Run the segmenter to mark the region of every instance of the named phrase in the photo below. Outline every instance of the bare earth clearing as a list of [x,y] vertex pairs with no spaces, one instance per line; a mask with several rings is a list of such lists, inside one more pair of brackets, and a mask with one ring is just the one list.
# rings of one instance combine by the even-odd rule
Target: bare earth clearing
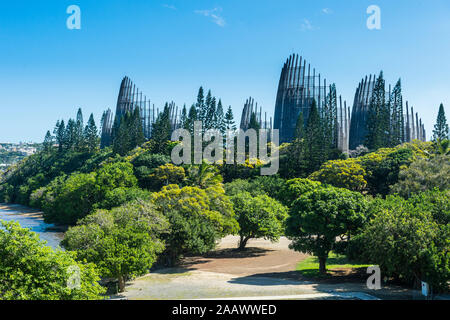
[[363,271],[355,272],[348,270],[334,270],[332,279],[305,279],[295,270],[297,263],[309,256],[292,251],[288,247],[290,241],[285,238],[274,244],[264,240],[257,240],[249,241],[248,249],[242,252],[235,250],[238,241],[238,237],[230,236],[223,239],[214,253],[200,257],[187,257],[179,268],[162,269],[135,280],[129,283],[125,292],[118,298],[133,299],[221,299],[225,298],[234,299],[368,299],[382,298],[387,299],[409,299],[417,293],[398,287],[391,287],[376,291],[368,290],[366,286],[367,275]]

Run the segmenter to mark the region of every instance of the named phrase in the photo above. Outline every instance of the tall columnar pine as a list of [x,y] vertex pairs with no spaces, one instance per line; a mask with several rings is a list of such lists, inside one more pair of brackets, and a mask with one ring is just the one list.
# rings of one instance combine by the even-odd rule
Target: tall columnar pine
[[434,124],[433,136],[433,140],[436,141],[441,141],[446,139],[450,139],[449,134],[449,127],[447,123],[446,117],[443,104],[441,102],[439,109],[437,120],[435,126]]
[[56,143],[58,144],[58,148],[59,152],[62,152],[64,147],[65,139],[65,124],[64,120],[61,120],[61,122],[59,121],[57,122],[55,127],[54,132],[56,139]]
[[69,119],[65,130],[64,137],[64,146],[65,146],[67,150],[73,150],[77,142],[77,128],[76,121],[72,119]]
[[219,99],[219,100],[216,111],[216,129],[220,130],[223,136],[224,135],[226,130],[226,126],[225,121],[223,106],[221,99]]
[[144,131],[143,126],[142,119],[140,113],[140,108],[136,107],[133,113],[130,125],[131,137],[131,147],[134,148],[143,144],[145,141]]
[[329,92],[326,98],[325,105],[321,108],[320,113],[324,135],[324,140],[325,154],[329,153],[330,149],[334,149],[337,148],[338,141],[337,128],[337,100],[336,85],[332,84],[329,88]]
[[290,157],[288,158],[291,163],[289,167],[291,168],[291,176],[298,176],[302,174],[306,169],[307,165],[305,156],[306,148],[305,141],[306,135],[304,123],[304,119],[303,112],[301,112],[297,120],[295,134],[295,138],[290,147],[291,148]]
[[401,80],[399,79],[394,89],[389,98],[390,116],[390,125],[389,146],[394,147],[404,142],[405,141],[404,132],[403,102],[402,95],[401,84]]
[[204,120],[206,116],[206,110],[204,92],[203,87],[200,87],[198,92],[196,106],[195,104],[197,111],[197,120],[200,121],[204,121]]
[[97,150],[99,141],[97,126],[96,126],[93,114],[90,115],[90,116],[87,124],[84,131],[84,138],[86,146],[89,152],[93,152],[93,151]]
[[193,104],[189,110],[188,116],[185,125],[184,124],[183,128],[189,130],[190,133],[191,131],[191,135],[194,131],[194,122],[198,120],[198,116],[197,109],[195,105],[194,106]]
[[165,153],[166,143],[170,140],[171,134],[170,111],[168,103],[165,104],[164,110],[157,118],[153,125],[152,134],[152,139],[155,145],[154,148],[155,153]]
[[138,146],[142,144],[145,140],[143,132],[142,120],[141,120],[139,107],[134,109],[133,113],[127,112],[120,120],[116,119],[114,126],[113,137],[114,135],[113,144],[113,151],[118,154],[123,156],[124,155]]
[[44,151],[46,152],[50,152],[52,148],[53,144],[53,137],[50,132],[51,131],[47,131],[46,135],[44,139],[43,146]]
[[310,113],[306,128],[305,137],[305,156],[309,171],[313,172],[319,169],[324,160],[324,152],[323,148],[324,142],[322,122],[321,121],[315,100],[313,100],[310,111]]
[[386,103],[385,81],[383,77],[383,72],[381,71],[379,76],[376,81],[370,102],[367,126],[366,144],[369,149],[374,150],[384,147],[389,140],[389,114],[390,112],[388,103]]
[[132,116],[127,112],[120,121],[116,117],[113,130],[113,152],[120,155],[124,155],[131,150],[130,133],[128,129],[129,118]]
[[206,104],[207,108],[206,113],[206,117],[203,123],[203,128],[204,130],[215,129],[216,127],[217,118],[216,111],[216,107],[217,101],[216,103],[216,98],[211,95],[211,91],[209,91],[206,100]]
[[181,114],[180,123],[182,128],[186,130],[188,118],[186,104],[184,104]]
[[82,109],[80,107],[77,112],[77,114],[75,122],[75,128],[74,147],[78,150],[79,150],[83,149],[84,145],[84,135],[83,129],[84,131],[84,125]]

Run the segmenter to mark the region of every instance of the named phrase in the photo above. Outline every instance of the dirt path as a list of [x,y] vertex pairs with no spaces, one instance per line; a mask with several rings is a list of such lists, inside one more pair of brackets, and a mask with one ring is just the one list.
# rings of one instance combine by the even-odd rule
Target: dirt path
[[236,251],[238,238],[230,236],[222,240],[215,252],[203,257],[188,257],[179,268],[161,269],[131,282],[127,285],[126,292],[119,297],[132,300],[221,299],[264,298],[281,299],[371,299],[378,297],[389,299],[406,299],[411,296],[411,291],[397,287],[391,287],[375,292],[367,289],[365,279],[366,275],[360,275],[354,278],[333,277],[333,281],[315,281],[304,278],[295,270],[297,263],[309,256],[292,251],[288,248],[290,241],[283,237],[279,243],[273,244],[268,241],[258,239],[249,242],[248,249],[242,252]]
[[296,252],[288,248],[290,242],[287,238],[283,238],[277,243],[272,243],[269,241],[261,239],[250,240],[245,251],[236,251],[238,241],[238,237],[232,236],[228,236],[222,240],[215,252],[201,257],[190,257],[185,259],[183,267],[192,270],[204,271],[229,274],[234,275],[252,275],[260,273],[277,272],[286,272],[295,270],[298,263],[309,256]]

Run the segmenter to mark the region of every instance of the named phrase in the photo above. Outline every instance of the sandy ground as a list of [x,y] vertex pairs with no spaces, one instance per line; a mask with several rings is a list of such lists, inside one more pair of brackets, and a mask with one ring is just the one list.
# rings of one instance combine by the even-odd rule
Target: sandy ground
[[279,272],[286,272],[294,270],[299,262],[308,257],[307,255],[296,252],[288,248],[290,241],[286,238],[282,237],[278,243],[271,243],[270,241],[259,239],[250,240],[245,251],[237,251],[238,237],[232,236],[228,236],[221,241],[216,251],[202,257],[189,257],[184,260],[183,267],[193,270],[205,271],[230,274],[235,275],[251,275],[270,272],[274,273]]
[[411,299],[411,291],[398,287],[391,287],[376,291],[368,290],[365,283],[366,275],[353,278],[343,278],[331,281],[313,281],[301,277],[298,272],[294,272],[297,263],[309,256],[292,251],[288,247],[290,241],[283,237],[279,243],[273,244],[268,241],[258,239],[249,242],[247,251],[241,252],[235,250],[239,238],[231,236],[223,239],[214,253],[201,257],[186,258],[183,264],[178,268],[162,269],[130,282],[127,286],[125,293],[115,298],[121,298],[133,300],[196,299],[251,299],[374,299],[378,298],[393,299]]
[[5,213],[18,214],[28,217],[43,220],[43,215],[41,211],[27,207],[21,205],[13,204],[1,204],[0,202],[0,210],[4,211]]

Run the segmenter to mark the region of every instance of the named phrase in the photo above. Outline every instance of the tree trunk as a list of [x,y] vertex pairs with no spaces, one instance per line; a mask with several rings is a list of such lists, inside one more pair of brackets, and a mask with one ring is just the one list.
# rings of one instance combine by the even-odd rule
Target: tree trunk
[[322,274],[326,274],[326,262],[327,258],[325,257],[319,257],[319,273]]
[[245,237],[241,236],[240,239],[239,246],[239,250],[244,250],[246,246],[249,239],[250,239],[249,237]]
[[118,278],[119,291],[120,293],[125,291],[125,281],[123,275],[119,275]]

